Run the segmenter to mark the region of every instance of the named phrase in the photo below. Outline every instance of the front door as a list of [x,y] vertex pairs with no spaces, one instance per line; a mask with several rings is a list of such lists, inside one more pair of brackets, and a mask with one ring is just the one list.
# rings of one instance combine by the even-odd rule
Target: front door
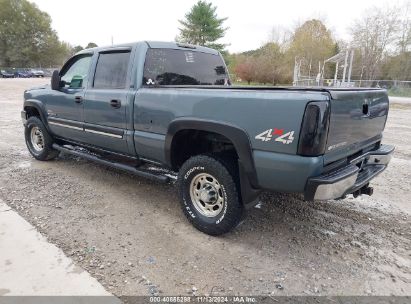
[[51,95],[47,98],[46,107],[48,118],[48,123],[51,130],[56,135],[69,139],[80,142],[84,140],[83,121],[83,101],[88,80],[88,76],[91,62],[92,54],[83,54],[75,57],[68,61],[62,69],[60,73],[62,87],[57,91],[53,90]]
[[127,145],[126,136],[127,127],[126,112],[130,113],[131,109],[132,101],[127,99],[132,96],[130,96],[128,76],[130,72],[130,50],[113,50],[100,52],[95,69],[94,78],[88,88],[84,98],[84,128],[88,143],[112,151],[128,154],[129,150]]

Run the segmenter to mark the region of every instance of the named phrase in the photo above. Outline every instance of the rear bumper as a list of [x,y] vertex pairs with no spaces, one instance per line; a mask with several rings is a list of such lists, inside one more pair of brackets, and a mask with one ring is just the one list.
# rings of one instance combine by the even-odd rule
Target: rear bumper
[[375,177],[380,173],[385,170],[391,158],[394,148],[393,146],[385,145],[381,145],[378,150],[371,151],[364,154],[355,159],[351,160],[349,164],[341,168],[316,177],[309,178],[306,185],[304,195],[305,200],[320,200],[337,199],[357,191],[365,186]]

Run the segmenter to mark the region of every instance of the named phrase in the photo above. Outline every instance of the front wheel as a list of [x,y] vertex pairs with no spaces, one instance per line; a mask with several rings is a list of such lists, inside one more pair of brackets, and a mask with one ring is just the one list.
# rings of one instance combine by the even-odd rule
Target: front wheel
[[51,136],[42,122],[38,117],[31,117],[26,121],[25,132],[25,141],[28,149],[30,153],[35,159],[44,161],[53,159],[57,157],[60,152],[52,148],[53,140]]
[[240,199],[238,181],[238,170],[235,169],[234,160],[225,160],[213,155],[201,155],[192,157],[186,161],[180,169],[178,178],[179,184],[179,194],[183,211],[190,222],[199,230],[210,235],[220,235],[228,232],[239,224],[243,217],[244,209]]

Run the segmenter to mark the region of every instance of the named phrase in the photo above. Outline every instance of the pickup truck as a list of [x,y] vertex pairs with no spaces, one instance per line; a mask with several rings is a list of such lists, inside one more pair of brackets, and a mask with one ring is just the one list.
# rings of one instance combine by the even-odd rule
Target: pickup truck
[[25,91],[22,117],[25,128],[25,141],[32,156],[38,160],[52,160],[61,152],[78,156],[125,171],[162,182],[177,182],[183,213],[198,230],[211,235],[218,235],[228,232],[241,222],[247,209],[255,205],[261,190],[302,194],[305,200],[320,200],[339,199],[349,195],[373,194],[369,182],[388,166],[394,147],[380,144],[390,105],[386,91],[380,89],[232,86],[223,58],[217,51],[205,47],[169,42],[143,42],[83,50],[68,60],[60,71],[54,71],[49,85]]

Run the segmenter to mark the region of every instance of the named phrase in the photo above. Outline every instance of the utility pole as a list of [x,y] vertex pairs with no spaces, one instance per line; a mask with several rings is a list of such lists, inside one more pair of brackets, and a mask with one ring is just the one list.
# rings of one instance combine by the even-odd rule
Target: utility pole
[[349,66],[348,78],[348,82],[351,82],[352,66],[353,64],[354,50],[353,48],[351,51],[351,54]]
[[343,71],[342,84],[346,83],[345,82],[346,77],[346,73],[348,61],[348,49],[345,54],[345,58]]
[[339,66],[339,62],[337,60],[336,65],[334,79],[334,86],[336,86],[337,82],[338,70]]

